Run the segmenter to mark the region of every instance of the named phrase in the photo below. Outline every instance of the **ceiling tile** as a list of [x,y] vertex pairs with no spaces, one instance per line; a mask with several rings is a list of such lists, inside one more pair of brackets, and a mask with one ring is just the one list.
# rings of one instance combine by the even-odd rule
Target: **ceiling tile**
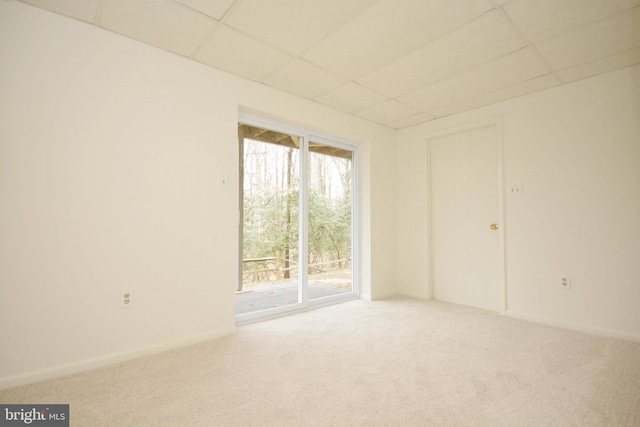
[[313,43],[339,27],[373,4],[375,0],[306,0],[302,1],[280,0],[242,0],[237,4],[229,15],[223,20],[227,24],[255,37],[259,38],[272,45],[293,54],[298,54]]
[[616,70],[622,68],[640,63],[640,47],[602,58],[560,71],[557,73],[564,82],[569,82],[596,75]]
[[331,90],[345,83],[346,80],[319,68],[301,59],[294,59],[286,64],[265,80],[264,83],[294,94],[307,98],[314,98],[323,93]]
[[544,42],[535,46],[556,71],[634,48],[640,46],[640,6],[607,19],[585,28]]
[[577,29],[585,25],[594,23],[612,15],[640,4],[640,0],[521,0],[509,4],[504,7],[505,11],[526,36],[530,40],[534,42],[540,42]]
[[132,38],[224,70],[371,120],[398,129],[579,79],[640,63],[640,0],[236,0],[20,0],[50,11],[89,22]]
[[488,93],[436,109],[430,111],[430,113],[437,117],[442,117],[477,108],[545,89],[555,86],[561,83],[551,74],[547,74],[536,78]]
[[206,36],[217,25],[216,21],[181,5],[167,0],[104,0],[100,18],[100,26],[160,48],[183,55],[189,56]]
[[93,23],[95,18],[96,12],[98,5],[98,0],[22,0],[23,2],[70,17]]
[[175,0],[193,9],[203,13],[219,21],[235,1],[236,0]]
[[220,25],[218,29],[204,42],[196,54],[195,59],[226,71],[257,81],[261,81],[270,75],[289,60],[291,56],[224,25]]
[[487,93],[496,90],[549,73],[548,66],[528,47],[504,56],[490,63],[485,64],[429,86],[398,98],[398,99],[423,111],[429,112],[434,109]]
[[421,113],[402,119],[388,123],[386,125],[394,129],[401,129],[412,126],[429,121],[435,119],[435,117],[429,114],[425,113]]
[[356,113],[357,115],[380,124],[385,124],[409,117],[419,113],[419,111],[396,100],[391,99]]
[[350,79],[358,78],[378,67],[384,65],[453,30],[490,9],[490,4],[485,0],[445,1],[405,1],[400,7],[396,0],[381,0],[356,18],[312,47],[302,57],[340,75]]
[[417,88],[431,84],[477,65],[497,58],[509,52],[516,50],[525,46],[526,42],[514,31],[512,27],[499,13],[494,11],[486,14],[457,30],[409,54],[358,79],[359,82],[390,97],[395,97],[406,93]]
[[324,104],[350,113],[364,109],[380,103],[387,98],[380,94],[353,82],[348,83],[336,88],[317,97],[316,100]]

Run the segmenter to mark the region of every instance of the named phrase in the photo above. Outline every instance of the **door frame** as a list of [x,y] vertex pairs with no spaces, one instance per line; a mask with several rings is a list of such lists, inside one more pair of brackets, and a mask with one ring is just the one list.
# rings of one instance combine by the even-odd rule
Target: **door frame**
[[426,138],[427,172],[427,228],[427,266],[428,270],[427,279],[427,291],[428,299],[433,299],[433,265],[432,256],[433,252],[432,229],[432,208],[431,197],[432,191],[431,184],[432,180],[431,173],[431,145],[433,140],[490,127],[495,127],[496,143],[496,171],[498,228],[498,286],[500,298],[499,305],[499,311],[501,315],[505,315],[507,307],[506,294],[505,253],[505,226],[504,203],[504,165],[502,116],[494,117],[439,130],[428,134]]

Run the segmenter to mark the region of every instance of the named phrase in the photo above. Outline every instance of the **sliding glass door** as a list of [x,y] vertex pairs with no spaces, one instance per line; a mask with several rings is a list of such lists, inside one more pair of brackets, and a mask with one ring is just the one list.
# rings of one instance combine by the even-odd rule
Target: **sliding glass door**
[[301,287],[299,266],[300,226],[300,153],[301,137],[245,124],[239,124],[239,140],[241,155],[240,180],[241,184],[241,256],[241,268],[236,295],[236,314],[243,314],[301,303]]
[[308,262],[307,267],[309,296],[311,300],[353,291],[352,233],[353,219],[352,193],[353,185],[353,151],[341,148],[321,142],[312,138],[309,144],[308,169]]
[[353,146],[267,123],[248,120],[238,123],[238,136],[240,159],[240,188],[239,273],[236,295],[236,319],[242,321],[317,304],[328,303],[357,295],[354,277],[354,234],[355,150]]

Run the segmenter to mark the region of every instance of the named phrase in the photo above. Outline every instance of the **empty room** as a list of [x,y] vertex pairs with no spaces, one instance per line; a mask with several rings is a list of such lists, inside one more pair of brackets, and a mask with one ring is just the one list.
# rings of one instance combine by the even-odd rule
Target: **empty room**
[[640,0],[0,0],[0,425],[169,426],[640,426]]

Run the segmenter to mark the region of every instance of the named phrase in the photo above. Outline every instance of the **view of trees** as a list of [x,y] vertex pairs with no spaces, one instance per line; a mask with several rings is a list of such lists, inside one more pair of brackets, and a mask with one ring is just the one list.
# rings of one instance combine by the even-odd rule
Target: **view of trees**
[[[244,138],[243,157],[243,243],[244,273],[243,282],[248,283],[290,279],[298,276],[299,169],[300,165],[300,153],[295,143],[287,145]],[[351,268],[351,159],[342,152],[340,156],[322,153],[322,145],[314,144],[310,150],[308,162],[309,199],[308,234],[308,271],[309,275]]]

